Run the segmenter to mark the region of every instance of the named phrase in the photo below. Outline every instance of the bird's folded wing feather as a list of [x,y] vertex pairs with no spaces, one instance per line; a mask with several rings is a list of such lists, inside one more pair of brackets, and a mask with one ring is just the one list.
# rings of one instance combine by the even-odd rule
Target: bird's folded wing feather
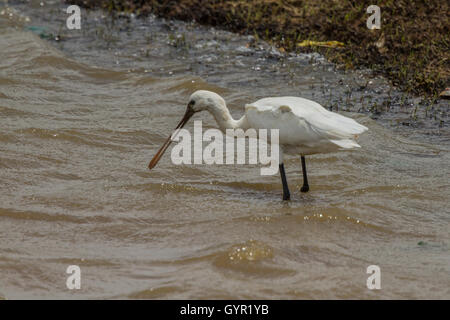
[[313,101],[307,99],[296,97],[281,97],[277,98],[265,98],[246,105],[246,111],[247,119],[251,127],[258,129],[279,129],[280,144],[285,144],[313,146],[326,140],[337,144],[343,147],[350,147],[358,146],[356,143],[352,146],[352,140],[359,134],[360,134],[368,129],[350,118],[328,111],[319,104]]

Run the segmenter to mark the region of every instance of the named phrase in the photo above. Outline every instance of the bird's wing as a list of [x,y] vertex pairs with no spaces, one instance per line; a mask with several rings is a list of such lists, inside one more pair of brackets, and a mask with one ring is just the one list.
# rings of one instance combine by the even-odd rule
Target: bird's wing
[[265,98],[245,106],[247,119],[251,127],[258,129],[279,129],[280,144],[315,146],[327,140],[343,147],[354,147],[359,145],[351,142],[357,135],[367,130],[366,126],[361,125],[352,119],[327,110],[317,103],[307,99],[296,97],[279,97],[275,98]]

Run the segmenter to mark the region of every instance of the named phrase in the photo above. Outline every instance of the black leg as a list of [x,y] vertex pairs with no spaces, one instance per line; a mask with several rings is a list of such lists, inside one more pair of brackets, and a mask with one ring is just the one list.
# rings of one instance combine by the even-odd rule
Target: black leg
[[290,194],[288,186],[286,177],[284,168],[284,164],[283,163],[279,165],[279,169],[281,177],[283,188],[283,200],[290,200]]
[[302,169],[303,175],[303,185],[301,189],[301,192],[307,192],[309,191],[309,187],[308,182],[306,168],[305,157],[303,156],[301,156]]

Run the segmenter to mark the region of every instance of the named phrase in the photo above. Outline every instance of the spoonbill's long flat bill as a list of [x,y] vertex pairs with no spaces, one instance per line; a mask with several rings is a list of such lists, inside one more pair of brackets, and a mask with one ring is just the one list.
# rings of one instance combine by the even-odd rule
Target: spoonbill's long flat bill
[[[180,129],[187,123],[194,113],[206,110],[212,114],[221,130],[232,129],[275,129],[279,129],[280,161],[279,168],[283,189],[283,200],[290,200],[290,194],[285,173],[283,158],[283,153],[300,155],[302,164],[303,180],[302,192],[307,192],[309,188],[306,169],[305,156],[320,153],[329,153],[344,149],[352,149],[361,147],[354,141],[358,135],[369,129],[352,119],[327,110],[314,101],[298,97],[274,97],[264,98],[252,103],[245,105],[245,115],[238,120],[233,119],[223,98],[214,92],[203,90],[198,90],[191,95],[185,114],[175,129]],[[149,163],[149,170],[155,166],[172,141],[170,136]]]

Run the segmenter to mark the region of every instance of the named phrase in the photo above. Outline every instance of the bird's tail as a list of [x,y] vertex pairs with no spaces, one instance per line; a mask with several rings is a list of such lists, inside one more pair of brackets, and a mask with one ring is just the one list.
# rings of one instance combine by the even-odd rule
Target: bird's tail
[[337,145],[342,148],[347,149],[360,148],[360,145],[353,140],[349,139],[344,139],[340,140],[329,140],[333,143]]

